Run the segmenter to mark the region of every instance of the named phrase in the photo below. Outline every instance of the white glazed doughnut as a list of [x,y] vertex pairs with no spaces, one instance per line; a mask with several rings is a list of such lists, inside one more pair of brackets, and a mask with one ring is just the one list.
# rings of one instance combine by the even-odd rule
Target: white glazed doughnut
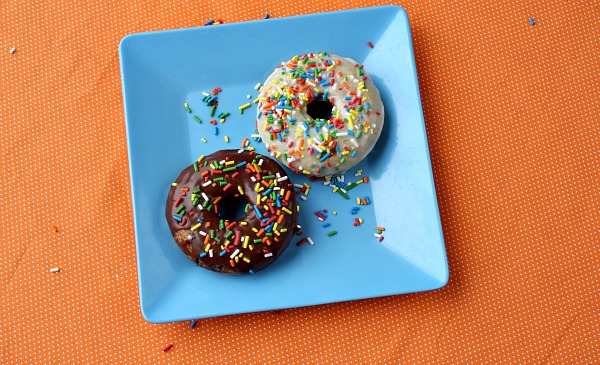
[[269,152],[281,162],[297,173],[315,176],[324,176],[346,171],[356,165],[372,150],[382,130],[384,122],[384,108],[378,90],[364,71],[363,67],[351,59],[324,53],[311,53],[293,57],[290,61],[282,62],[267,79],[261,88],[257,110],[257,129]]

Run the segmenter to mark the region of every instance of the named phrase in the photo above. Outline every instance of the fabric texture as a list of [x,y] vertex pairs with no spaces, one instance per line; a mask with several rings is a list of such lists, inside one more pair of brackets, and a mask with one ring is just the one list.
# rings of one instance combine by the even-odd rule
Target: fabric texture
[[154,325],[146,322],[140,314],[118,46],[123,36],[135,32],[201,26],[210,18],[228,23],[261,19],[266,12],[275,17],[380,5],[378,1],[298,1],[289,6],[271,2],[202,1],[60,2],[30,2],[7,0],[0,4],[0,177],[0,364],[146,363],[334,364],[600,364],[600,304],[599,295],[600,183],[597,176],[600,159],[600,1],[537,0],[509,2],[409,0],[397,2],[409,13],[428,138],[450,269],[450,283],[436,291],[272,312],[248,314],[201,320],[193,330],[188,322]]

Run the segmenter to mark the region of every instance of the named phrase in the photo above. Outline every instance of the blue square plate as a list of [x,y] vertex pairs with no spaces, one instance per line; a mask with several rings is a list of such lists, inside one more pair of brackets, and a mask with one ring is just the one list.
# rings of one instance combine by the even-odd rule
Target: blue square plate
[[[408,18],[404,9],[394,6],[379,7],[178,30],[128,35],[120,43],[120,53],[133,201],[141,309],[145,320],[156,323],[327,303],[437,289],[447,284],[448,271],[420,100]],[[297,54],[322,51],[347,56],[362,64],[380,89],[385,107],[385,127],[375,149],[358,168],[371,180],[350,191],[351,199],[347,200],[319,182],[311,182],[303,176],[291,175],[294,183],[309,183],[311,187],[307,201],[300,201],[303,230],[316,244],[299,246],[294,244],[269,268],[254,275],[224,276],[196,267],[174,243],[164,217],[164,206],[171,183],[183,169],[202,155],[226,148],[239,148],[242,140],[255,131],[255,106],[240,115],[238,107],[256,97],[255,84],[264,81],[277,65]],[[220,126],[216,137],[200,92],[209,91],[220,86],[218,111],[232,113]],[[320,209],[328,209],[331,226],[324,228],[313,213]],[[358,197],[370,196],[373,204],[361,206],[357,215],[349,214]],[[376,226],[386,227],[382,243],[373,236]],[[346,182],[358,180],[353,169],[345,175]],[[262,143],[252,144],[260,154],[266,152]],[[352,226],[357,216],[365,220],[361,226]],[[187,113],[183,105],[188,102],[193,113]],[[203,120],[201,124],[193,119],[194,114]],[[327,236],[331,230],[337,230],[337,235]]]

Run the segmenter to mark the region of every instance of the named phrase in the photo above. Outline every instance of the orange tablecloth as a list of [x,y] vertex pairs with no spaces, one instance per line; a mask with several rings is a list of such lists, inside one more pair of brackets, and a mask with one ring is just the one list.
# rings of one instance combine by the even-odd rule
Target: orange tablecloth
[[[450,268],[450,282],[443,289],[431,292],[296,309],[201,320],[193,330],[187,322],[153,326],[140,315],[118,50],[119,39],[132,32],[199,26],[210,18],[231,22],[261,19],[266,12],[275,17],[374,5],[376,1],[270,2],[231,2],[133,1],[125,5],[70,2],[21,2],[10,0],[1,3],[0,22],[1,109],[0,260],[0,363],[160,363],[435,364],[600,364],[599,228],[600,224],[600,8],[597,0],[465,1],[406,0],[398,3],[407,9],[411,22],[426,125]],[[168,352],[161,351],[166,344],[174,344]],[[60,273],[48,272],[58,266]]]

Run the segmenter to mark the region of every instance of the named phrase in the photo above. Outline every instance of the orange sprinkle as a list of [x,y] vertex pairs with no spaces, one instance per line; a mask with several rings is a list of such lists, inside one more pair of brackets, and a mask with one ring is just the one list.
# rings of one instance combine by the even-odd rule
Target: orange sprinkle
[[349,94],[352,95],[356,95],[356,92],[354,91],[350,91]]
[[54,232],[58,232],[59,230],[57,229],[59,228],[55,226],[51,226],[51,227]]
[[265,242],[267,246],[270,246],[272,244],[270,240],[266,240],[266,242]]
[[208,244],[210,237],[208,234],[205,236],[204,243],[205,245]]
[[349,88],[348,84],[344,81],[343,80],[342,85],[345,87],[343,88],[349,89]]
[[269,109],[276,104],[273,103],[275,102],[272,102],[268,103],[262,106],[264,107],[261,108],[265,109]]
[[291,190],[287,190],[285,197],[285,200],[288,201],[289,201],[291,192]]
[[279,242],[279,238],[276,236],[274,237],[273,237],[276,242]]
[[269,183],[264,180],[261,181],[261,182],[264,186],[268,188],[270,185]]
[[182,191],[186,192],[189,191],[189,188],[185,187],[181,189],[183,190]]
[[244,148],[248,140],[247,138],[244,138],[241,145],[242,147],[243,148]]
[[218,206],[216,205],[214,205],[214,213],[218,214]]
[[343,77],[343,74],[342,73],[338,71],[338,77]]
[[215,204],[215,205],[221,200],[222,196],[218,196],[218,197],[214,199],[213,204]]
[[297,150],[295,151],[296,155],[297,155],[301,157],[302,156],[302,152],[301,154],[300,150]]
[[261,228],[257,234],[257,237],[259,237],[265,232],[264,229]]
[[278,225],[281,225],[285,217],[283,216],[285,215],[279,215],[278,219],[277,220]]
[[308,80],[308,82],[314,85],[318,84],[317,83],[317,81],[313,79],[309,79],[311,80]]
[[363,177],[363,182],[366,183],[368,182],[368,177],[366,176]]
[[341,65],[341,60],[338,59],[336,62],[337,67],[338,66]]
[[235,264],[233,260],[230,260],[230,264],[233,268],[235,265]]
[[208,172],[210,171],[206,170],[202,172],[201,175],[202,176],[204,177],[208,175],[210,173]]
[[210,228],[211,224],[211,222],[209,221],[207,221],[205,226],[207,227],[205,228]]
[[300,92],[301,92],[311,87],[310,86],[310,85],[305,84],[305,85],[300,88],[299,91]]
[[256,173],[256,171],[253,166],[252,164],[247,164],[246,166],[251,172]]
[[301,150],[303,148],[304,144],[304,139],[301,139],[299,142],[299,149]]

